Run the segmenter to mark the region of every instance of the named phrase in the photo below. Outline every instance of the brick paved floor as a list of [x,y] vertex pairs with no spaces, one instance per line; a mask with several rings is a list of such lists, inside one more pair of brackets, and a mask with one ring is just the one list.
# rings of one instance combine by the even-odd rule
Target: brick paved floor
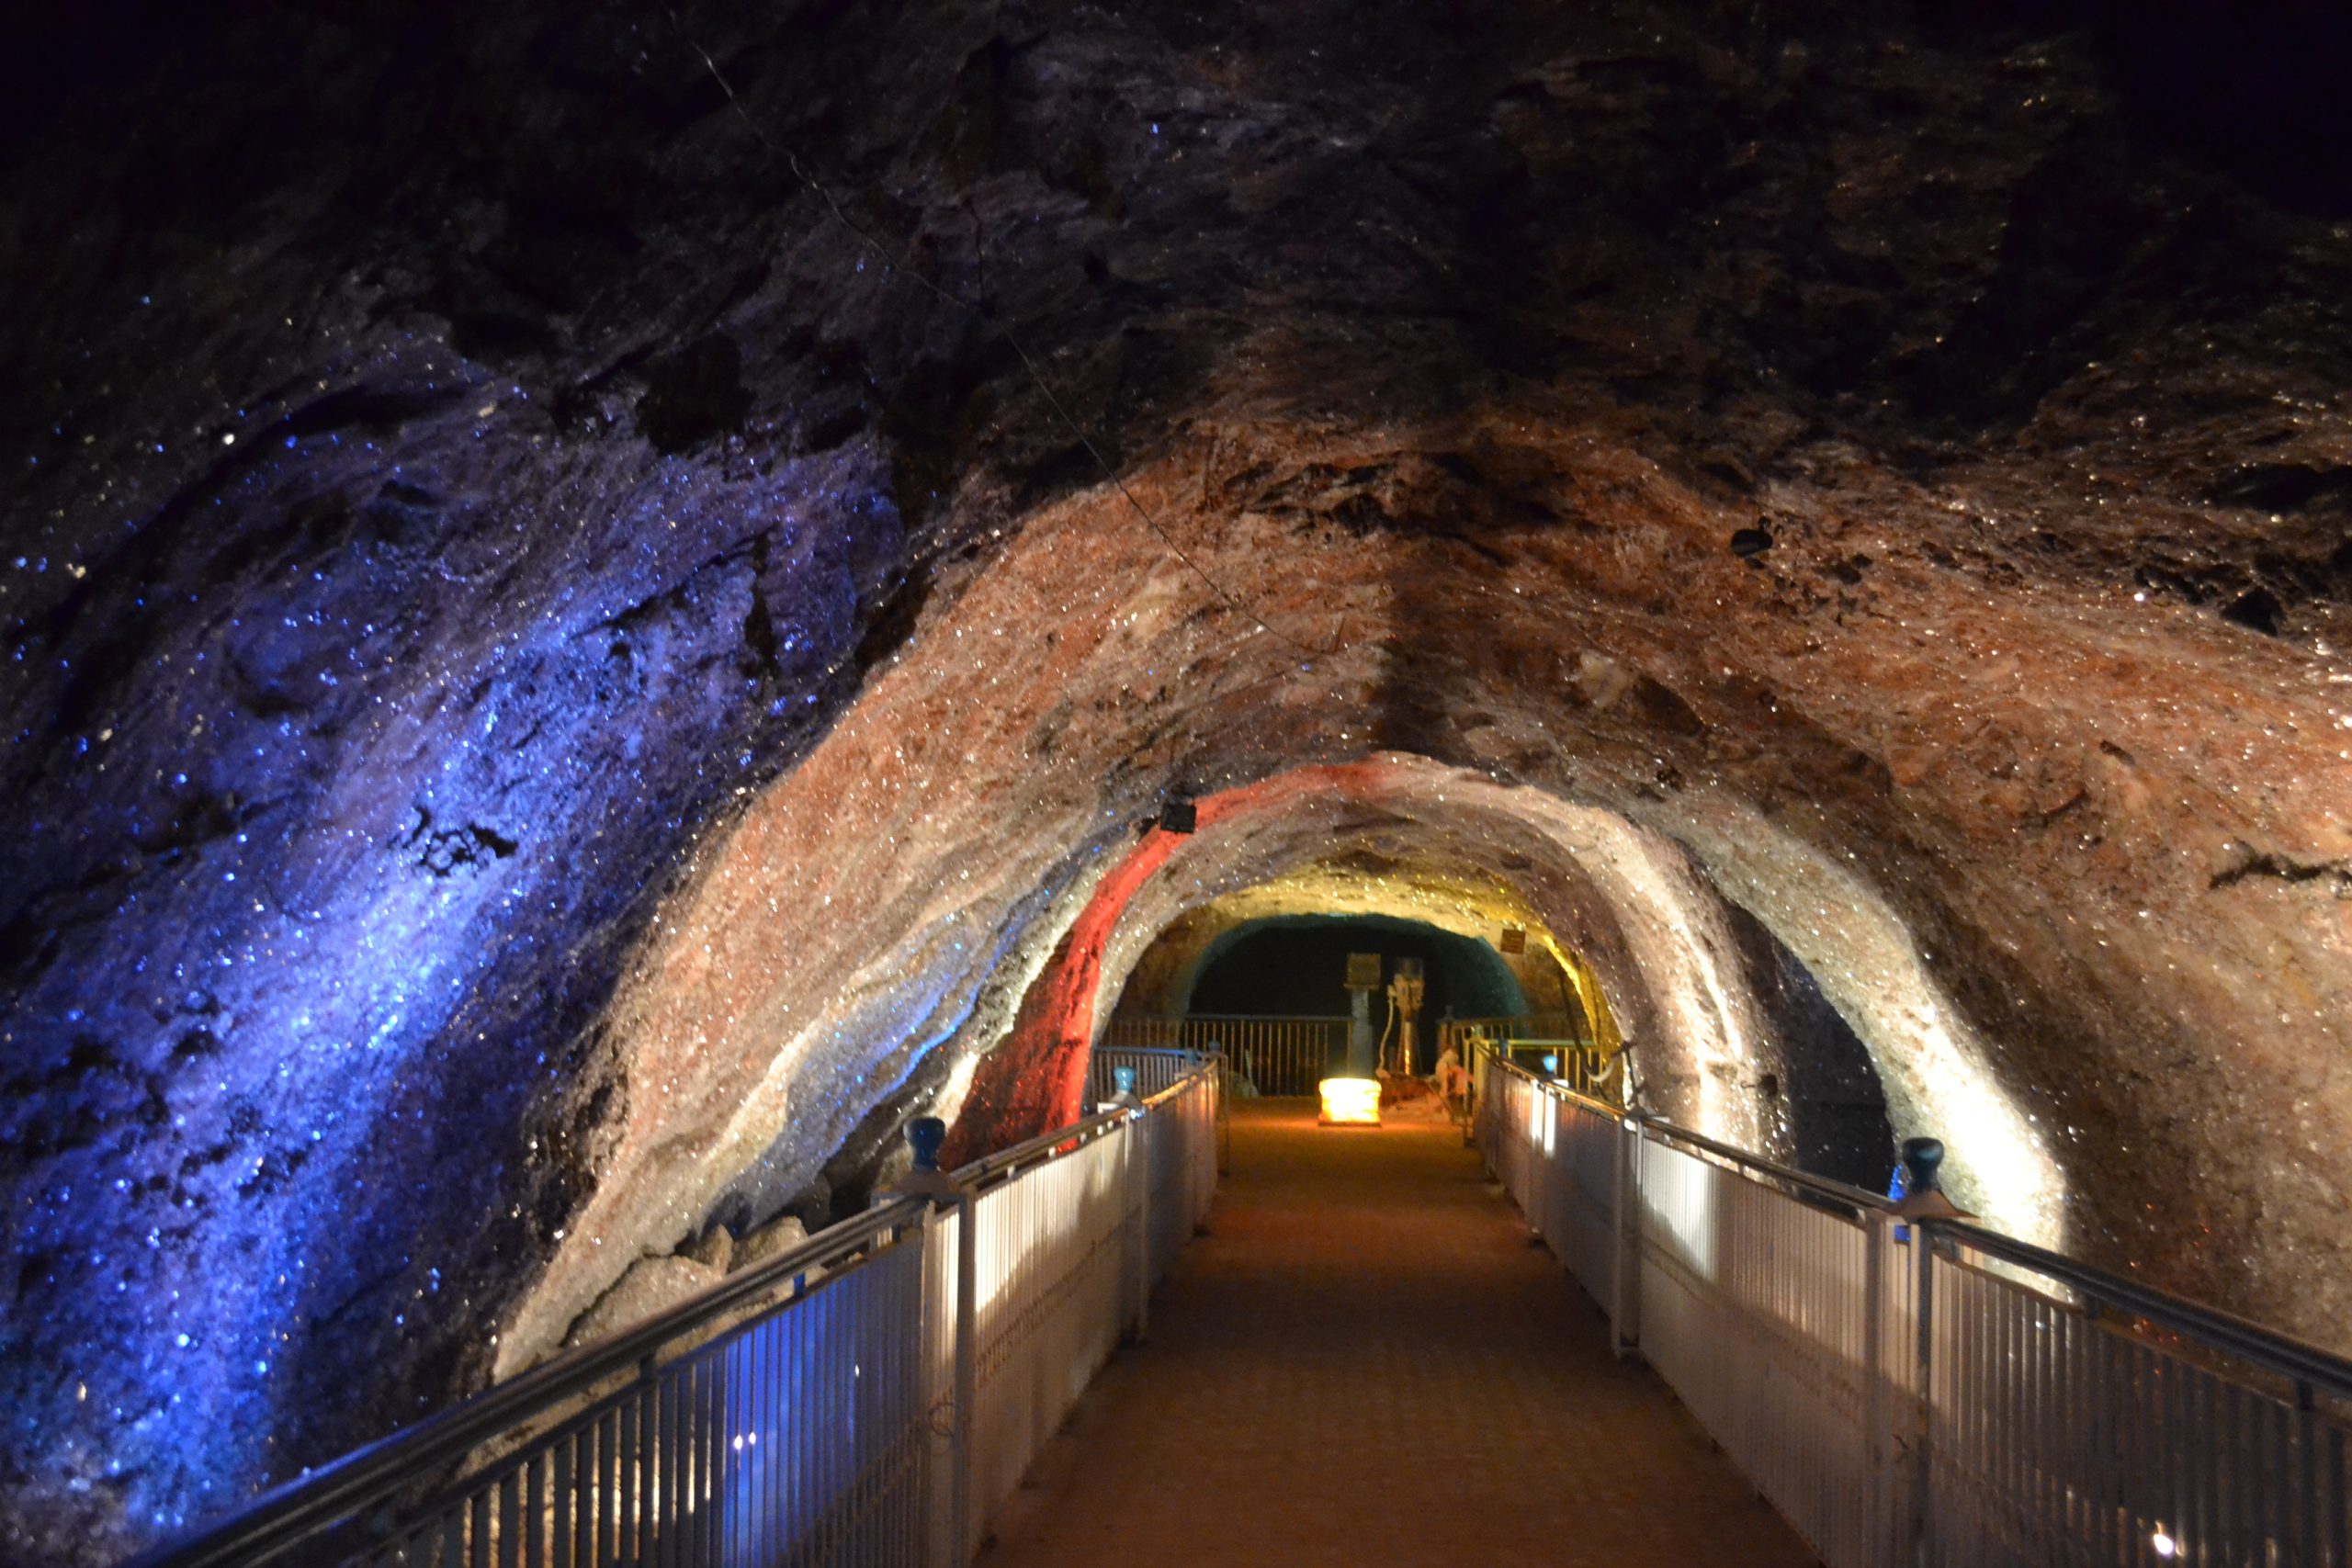
[[1116,1356],[1006,1513],[985,1568],[1090,1564],[1306,1565],[1707,1564],[1770,1568],[1815,1562],[1649,1372],[1611,1360],[1603,1318],[1525,1227],[1453,1129],[1425,1123],[1319,1131],[1303,1102],[1255,1101],[1235,1116],[1232,1167],[1207,1235],[1193,1243],[1153,1305],[1151,1342]]

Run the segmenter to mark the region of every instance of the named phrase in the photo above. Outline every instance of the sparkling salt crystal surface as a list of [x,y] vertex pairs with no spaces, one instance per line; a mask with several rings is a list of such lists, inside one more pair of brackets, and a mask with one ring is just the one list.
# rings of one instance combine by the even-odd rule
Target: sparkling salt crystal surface
[[[1136,11],[684,9],[762,126],[823,172],[891,255],[874,261],[724,108],[701,60],[662,28],[547,4],[407,23],[274,12],[168,28],[13,101],[10,357],[0,760],[17,831],[0,841],[0,1194],[14,1220],[0,1342],[0,1531],[28,1559],[106,1562],[549,1351],[639,1255],[852,1205],[926,1110],[981,1145],[1067,1106],[1087,1034],[1160,931],[1228,897],[1377,862],[1399,907],[1487,899],[1578,945],[1677,1114],[1770,1147],[1788,1133],[1752,1085],[1792,1054],[1749,926],[1801,962],[1871,1049],[1900,1126],[1935,1132],[2005,1224],[2342,1348],[2352,1288],[2340,1216],[2352,1184],[2352,846],[2343,567],[2352,231],[2270,181],[2307,157],[2182,162],[2140,111],[2214,108],[2079,36],[2027,40],[1989,23],[1662,4],[1520,14],[1466,31],[1444,10],[1208,13],[1196,33]],[[1106,489],[991,329],[906,282],[910,266],[989,301],[1166,534]],[[1233,812],[1148,866],[1136,829],[1172,790]]]

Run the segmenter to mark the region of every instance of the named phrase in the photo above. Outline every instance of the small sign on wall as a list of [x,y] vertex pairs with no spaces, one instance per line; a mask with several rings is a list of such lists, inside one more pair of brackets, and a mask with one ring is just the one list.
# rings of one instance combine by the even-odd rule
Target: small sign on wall
[[1523,954],[1526,950],[1526,932],[1524,928],[1520,926],[1506,926],[1501,931],[1498,946],[1501,953],[1507,954]]
[[1349,953],[1347,963],[1346,987],[1350,989],[1378,990],[1383,987],[1382,956],[1376,953]]

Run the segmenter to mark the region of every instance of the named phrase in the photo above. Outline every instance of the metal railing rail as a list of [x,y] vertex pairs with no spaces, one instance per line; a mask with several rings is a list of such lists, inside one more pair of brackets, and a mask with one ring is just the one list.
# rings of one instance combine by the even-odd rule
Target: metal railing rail
[[972,1161],[951,1173],[950,1179],[960,1188],[982,1189],[1015,1173],[1023,1166],[1033,1166],[1042,1159],[1069,1152],[1133,1119],[1133,1109],[1124,1109],[1098,1111],[1081,1117],[1079,1121]]
[[461,1404],[273,1489],[235,1515],[134,1561],[141,1568],[208,1568],[213,1564],[265,1562],[390,1501],[396,1502],[409,1487],[447,1479],[494,1440],[598,1393],[616,1378],[639,1378],[653,1366],[662,1353],[783,1290],[787,1305],[811,1279],[834,1279],[869,1250],[898,1244],[909,1227],[921,1224],[925,1204],[911,1199],[843,1221],[775,1259],[729,1278],[705,1293],[621,1332],[547,1362]]
[[2352,1568],[2352,1361],[2235,1317],[1961,1221],[1896,1216],[1886,1199],[1799,1171],[1647,1115],[1629,1113],[1536,1077],[1491,1050],[1477,1063],[1476,1132],[1487,1161],[1536,1229],[1609,1314],[1614,1343],[1648,1361],[1830,1568],[2198,1563]]
[[1570,1041],[1589,1046],[1595,1043],[1586,1021],[1573,1013],[1538,1013],[1479,1018],[1462,1018],[1442,1021],[1442,1028],[1452,1030],[1462,1041],[1509,1042],[1522,1040]]
[[1521,1038],[1490,1047],[1504,1052],[1512,1062],[1523,1069],[1537,1073],[1548,1058],[1554,1066],[1555,1080],[1572,1091],[1613,1104],[1612,1090],[1615,1081],[1610,1058],[1597,1045],[1566,1039]]
[[1440,1047],[1453,1046],[1465,1064],[1473,1064],[1485,1050],[1498,1050],[1522,1068],[1534,1070],[1547,1055],[1554,1059],[1555,1076],[1578,1092],[1613,1103],[1623,1097],[1623,1068],[1618,1056],[1602,1049],[1582,1019],[1566,1014],[1532,1014],[1496,1018],[1441,1020],[1439,1029]]
[[434,1568],[580,1568],[618,1563],[874,1562],[962,1566],[985,1539],[986,1525],[1123,1334],[1141,1333],[1152,1288],[1204,1217],[1216,1186],[1219,1064],[1210,1058],[1136,1107],[1101,1113],[957,1169],[947,1201],[915,1195],[882,1203],[642,1323],[571,1352],[268,1493],[240,1512],[135,1560],[139,1568],[212,1568],[220,1564],[359,1563]]
[[2352,1404],[2352,1361],[2294,1339],[2234,1314],[2167,1293],[1963,1221],[1939,1221],[1934,1227],[1961,1248],[2040,1275],[2068,1287],[2076,1296],[2206,1345],[2244,1362],[2264,1368],[2290,1382],[2310,1385],[2313,1392]]
[[[2095,1301],[2173,1332],[2211,1343],[2237,1358],[2352,1403],[2352,1360],[2309,1346],[2249,1320],[2154,1288],[1962,1220],[1930,1221],[1937,1233],[1975,1253],[2045,1278],[2084,1301]],[[1884,1196],[1786,1165],[1646,1113],[1628,1111],[1556,1083],[1550,1090],[1591,1116],[1637,1121],[1650,1136],[1706,1153],[1755,1178],[1858,1212],[1891,1212],[1894,1204]]]
[[1136,1069],[1136,1093],[1144,1098],[1165,1089],[1207,1059],[1201,1052],[1179,1047],[1145,1047],[1102,1044],[1091,1050],[1088,1064],[1086,1103],[1091,1106],[1109,1101],[1116,1091],[1115,1070],[1123,1066]]
[[1343,1016],[1290,1016],[1209,1014],[1130,1015],[1112,1017],[1095,1045],[1095,1055],[1120,1049],[1175,1049],[1222,1052],[1231,1074],[1245,1080],[1267,1097],[1315,1095],[1317,1084],[1345,1060],[1351,1020]]
[[1204,1065],[1215,1061],[1222,1074],[1216,1117],[1216,1171],[1222,1176],[1230,1167],[1230,1102],[1233,1093],[1230,1064],[1219,1052],[1098,1045],[1090,1055],[1085,1103],[1097,1106],[1112,1100],[1117,1091],[1116,1071],[1124,1066],[1136,1069],[1136,1092],[1148,1101]]

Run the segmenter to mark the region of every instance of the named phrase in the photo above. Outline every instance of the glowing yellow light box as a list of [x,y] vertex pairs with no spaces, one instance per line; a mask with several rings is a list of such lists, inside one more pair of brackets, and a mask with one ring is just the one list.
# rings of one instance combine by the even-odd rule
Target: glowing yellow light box
[[1321,1100],[1320,1125],[1380,1125],[1380,1084],[1375,1078],[1333,1077],[1321,1080],[1318,1086]]

